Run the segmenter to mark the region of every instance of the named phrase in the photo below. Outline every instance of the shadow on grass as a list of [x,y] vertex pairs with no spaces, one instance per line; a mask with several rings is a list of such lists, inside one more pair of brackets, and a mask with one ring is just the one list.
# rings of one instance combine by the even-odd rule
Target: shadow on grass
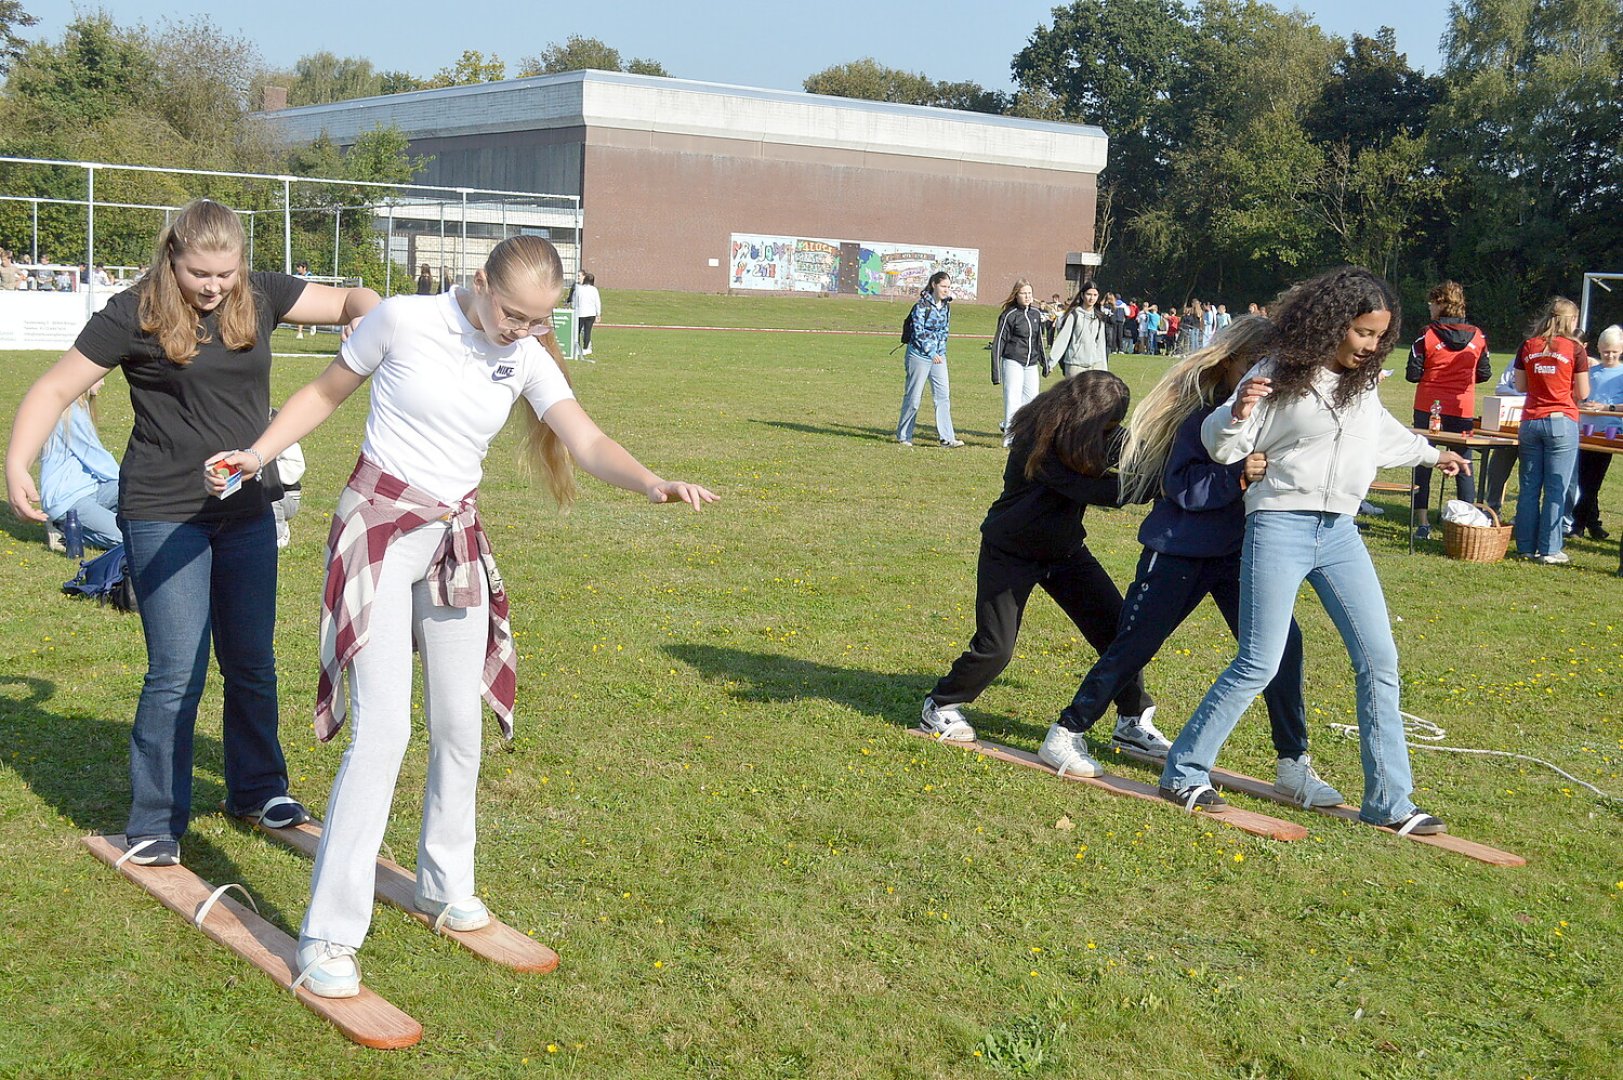
[[[707,645],[681,644],[666,646],[666,654],[695,668],[707,678],[729,682],[728,693],[737,701],[772,704],[817,699],[829,701],[904,729],[917,726],[921,701],[935,683],[936,675],[912,673],[888,673],[835,666],[776,654]],[[981,713],[974,719],[978,730],[990,737],[1020,736],[1034,744],[1042,740],[1047,730],[1009,717]]]
[[[11,769],[32,792],[80,832],[118,834],[124,830],[130,798],[128,756],[129,722],[96,719],[71,710],[62,713],[47,707],[58,695],[58,686],[47,679],[0,674],[0,765]],[[218,808],[225,795],[224,784],[211,777],[223,774],[223,749],[219,740],[199,734],[194,737],[193,819],[222,812]],[[241,872],[230,857],[193,830],[182,839],[185,865],[204,879],[218,883],[243,880]],[[262,916],[294,935],[300,924],[256,892]]]
[[[830,423],[820,425],[778,420],[753,420],[751,422],[806,434],[825,435],[894,444],[896,437],[895,428],[879,428],[870,426]],[[976,430],[958,429],[957,434],[961,437],[1001,441],[1002,434]],[[921,443],[935,443],[935,438],[919,434],[914,437]]]

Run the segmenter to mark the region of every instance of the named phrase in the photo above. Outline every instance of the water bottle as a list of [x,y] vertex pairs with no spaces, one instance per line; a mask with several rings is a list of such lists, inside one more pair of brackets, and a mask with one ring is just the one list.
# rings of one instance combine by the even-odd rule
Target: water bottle
[[1442,410],[1440,400],[1434,400],[1429,413],[1428,429],[1432,432],[1440,432],[1442,428]]
[[77,512],[70,509],[65,516],[63,524],[64,543],[67,556],[74,559],[81,559],[84,554],[84,546],[82,529]]

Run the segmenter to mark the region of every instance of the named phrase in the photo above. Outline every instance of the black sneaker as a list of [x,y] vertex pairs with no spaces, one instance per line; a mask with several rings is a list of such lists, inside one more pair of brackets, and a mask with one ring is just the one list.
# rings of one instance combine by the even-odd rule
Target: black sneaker
[[1597,541],[1602,541],[1610,538],[1610,532],[1598,523],[1588,525],[1587,531],[1590,538]]
[[1401,836],[1410,835],[1433,835],[1447,832],[1447,828],[1443,821],[1434,816],[1417,809],[1406,818],[1390,823],[1384,827],[1394,830]]
[[289,796],[282,795],[273,797],[255,810],[246,812],[242,816],[265,827],[278,829],[291,827],[311,821],[311,815],[298,801]]
[[1161,787],[1157,790],[1161,798],[1179,805],[1191,813],[1200,810],[1215,812],[1227,807],[1227,803],[1219,793],[1209,785],[1190,785],[1177,789]]
[[132,843],[126,853],[120,860],[144,866],[174,866],[180,864],[180,848],[178,840],[156,838]]

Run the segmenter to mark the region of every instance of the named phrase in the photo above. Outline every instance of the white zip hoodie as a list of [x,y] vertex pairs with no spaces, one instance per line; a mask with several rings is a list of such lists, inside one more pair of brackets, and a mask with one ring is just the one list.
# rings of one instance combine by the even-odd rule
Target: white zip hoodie
[[[1266,475],[1245,489],[1246,513],[1262,510],[1303,510],[1354,515],[1380,468],[1436,464],[1440,451],[1395,418],[1380,404],[1377,387],[1372,387],[1343,408],[1330,407],[1338,376],[1320,367],[1308,392],[1286,401],[1273,394],[1259,401],[1245,421],[1233,422],[1234,395],[1212,412],[1202,425],[1202,441],[1214,460],[1222,464],[1236,463],[1255,450],[1267,455]],[[1272,362],[1262,361],[1246,377],[1271,377]]]

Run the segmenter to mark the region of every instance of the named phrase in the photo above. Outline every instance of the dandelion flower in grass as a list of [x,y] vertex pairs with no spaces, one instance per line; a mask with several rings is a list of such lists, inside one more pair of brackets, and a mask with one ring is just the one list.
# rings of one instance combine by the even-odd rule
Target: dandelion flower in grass
[[557,1053],[559,1048],[556,1044],[549,1043],[546,1048],[546,1052],[550,1054]]
[[1236,852],[1233,856],[1233,861],[1236,863],[1240,863],[1244,861],[1244,855],[1240,852]]
[[664,965],[664,962],[660,960],[656,960],[653,964],[653,967],[657,970],[663,969]]

